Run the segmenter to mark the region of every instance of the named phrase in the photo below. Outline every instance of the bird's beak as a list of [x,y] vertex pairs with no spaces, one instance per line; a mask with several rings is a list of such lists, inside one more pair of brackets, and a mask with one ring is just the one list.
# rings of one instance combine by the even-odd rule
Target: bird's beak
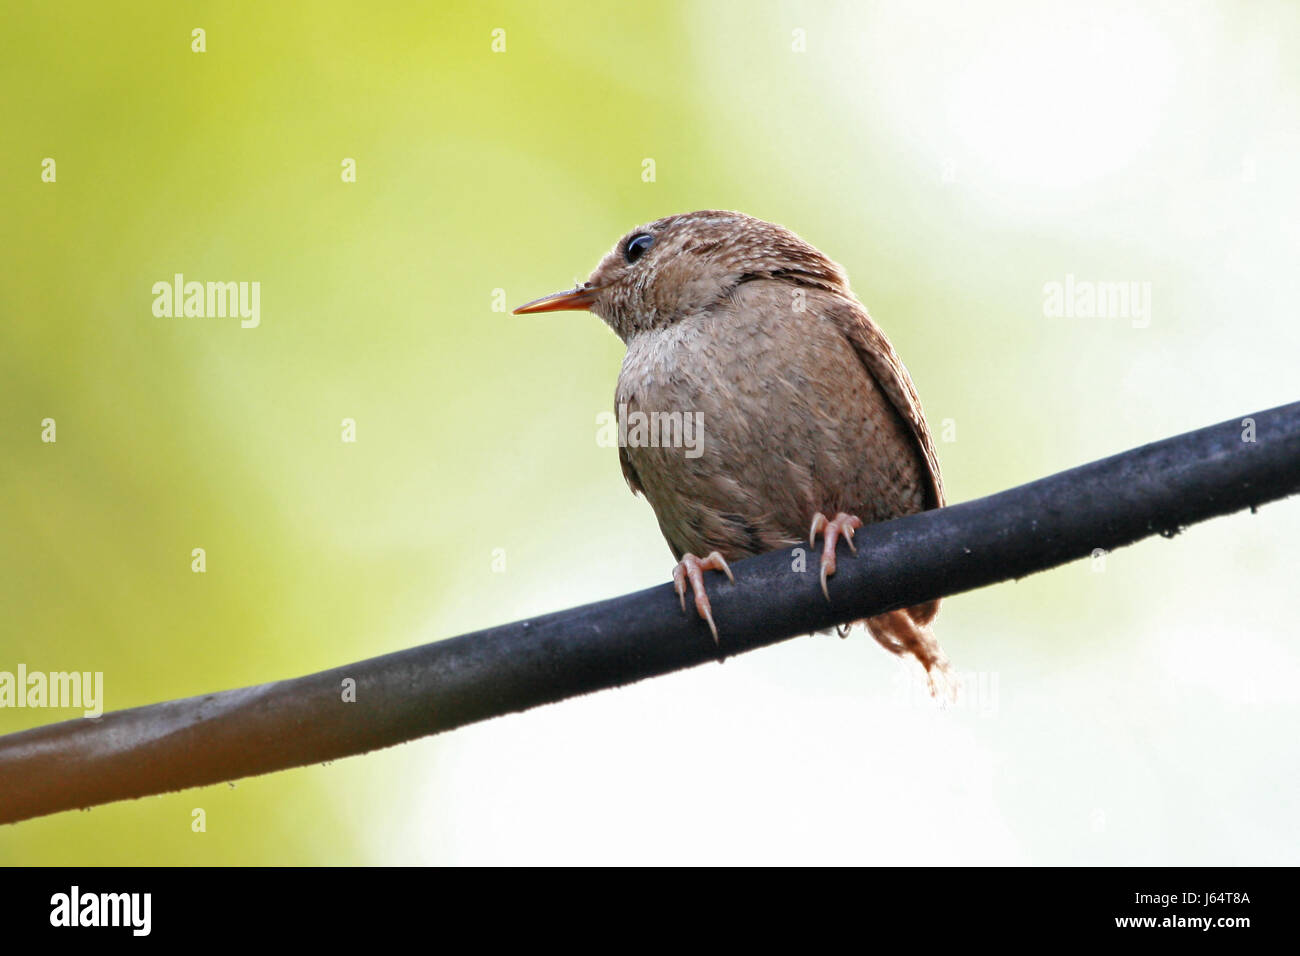
[[513,314],[529,314],[553,311],[570,310],[589,310],[599,290],[595,287],[579,287],[574,289],[556,293],[534,300],[513,310]]

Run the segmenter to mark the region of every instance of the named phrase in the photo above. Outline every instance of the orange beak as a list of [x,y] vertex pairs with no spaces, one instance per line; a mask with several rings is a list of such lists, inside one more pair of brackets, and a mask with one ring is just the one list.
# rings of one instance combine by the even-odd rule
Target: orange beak
[[513,314],[530,314],[554,311],[571,310],[589,310],[599,289],[594,287],[580,287],[574,289],[556,293],[534,300],[513,310]]

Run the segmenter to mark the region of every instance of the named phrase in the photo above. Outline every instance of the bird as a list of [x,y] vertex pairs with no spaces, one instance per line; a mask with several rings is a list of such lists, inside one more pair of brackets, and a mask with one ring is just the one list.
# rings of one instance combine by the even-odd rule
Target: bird
[[[696,611],[719,641],[703,573],[710,570],[735,580],[729,562],[821,538],[820,582],[827,599],[840,539],[855,552],[854,532],[865,525],[944,506],[944,490],[936,449],[914,384],[887,337],[852,291],[845,269],[786,227],[735,211],[704,210],[668,216],[630,230],[604,256],[586,282],[517,307],[515,315],[582,309],[598,315],[627,346],[615,392],[615,408],[623,417],[682,414],[701,424],[702,446],[693,451],[682,442],[619,441],[621,471],[632,492],[646,497],[676,561],[671,577],[684,613],[688,586]],[[895,655],[914,657],[924,667],[932,696],[953,690],[950,665],[932,630],[938,599],[865,619],[866,628],[878,643]]]

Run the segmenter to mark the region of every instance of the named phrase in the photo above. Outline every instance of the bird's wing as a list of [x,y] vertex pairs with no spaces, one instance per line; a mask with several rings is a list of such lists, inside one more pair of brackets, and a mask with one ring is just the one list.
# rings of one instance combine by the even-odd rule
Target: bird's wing
[[644,495],[644,491],[637,473],[630,460],[627,449],[621,441],[618,446],[618,453],[623,476],[634,495]]
[[927,472],[930,507],[941,507],[944,503],[944,493],[935,445],[924,415],[918,394],[906,369],[881,329],[876,325],[860,302],[837,295],[829,297],[825,315],[841,329],[872,376],[910,431],[919,449]]

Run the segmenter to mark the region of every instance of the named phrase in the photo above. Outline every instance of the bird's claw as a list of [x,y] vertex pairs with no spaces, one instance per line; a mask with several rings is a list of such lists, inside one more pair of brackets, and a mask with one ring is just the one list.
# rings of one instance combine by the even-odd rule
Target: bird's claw
[[840,512],[832,519],[827,519],[823,513],[817,511],[812,521],[809,536],[809,548],[813,547],[818,533],[822,533],[824,540],[820,570],[820,581],[824,596],[829,602],[828,578],[836,572],[836,560],[835,551],[837,540],[842,536],[848,544],[852,552],[857,553],[853,539],[855,531],[864,523],[856,516]]
[[734,575],[725,560],[718,551],[713,551],[705,558],[701,559],[692,554],[685,554],[673,570],[672,575],[683,613],[685,610],[685,593],[688,580],[694,593],[694,602],[697,613],[708,623],[715,645],[719,644],[719,635],[711,613],[711,607],[703,581],[703,571],[711,569],[723,572],[731,582],[735,583]]

